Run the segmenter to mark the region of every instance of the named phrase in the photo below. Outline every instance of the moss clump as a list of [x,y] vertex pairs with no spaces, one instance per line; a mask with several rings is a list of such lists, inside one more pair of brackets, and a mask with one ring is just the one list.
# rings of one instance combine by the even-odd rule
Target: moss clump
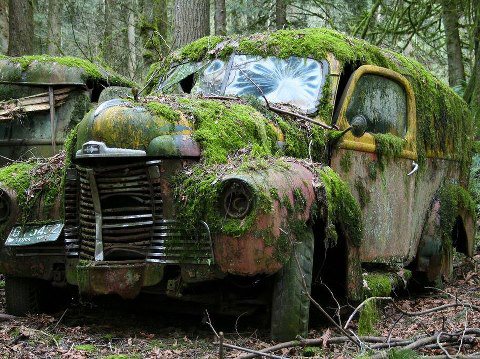
[[[237,237],[249,231],[261,213],[271,213],[273,202],[270,192],[265,188],[268,171],[242,169],[239,163],[230,162],[229,164],[210,164],[203,163],[194,165],[175,178],[175,194],[177,206],[176,215],[180,223],[188,230],[197,227],[200,220],[206,221],[212,234],[223,234]],[[255,201],[252,209],[246,217],[241,219],[227,218],[221,209],[219,203],[219,197],[223,188],[221,179],[232,173],[241,174],[253,173],[256,177],[255,185],[258,190],[254,193]],[[250,161],[252,165],[256,160],[252,158]]]
[[169,106],[165,104],[153,101],[154,102],[148,102],[146,105],[147,109],[155,116],[159,116],[165,119],[171,123],[173,123],[177,122],[180,118],[180,114]]
[[352,151],[346,151],[345,153],[340,160],[340,166],[342,170],[345,174],[348,174],[350,171],[352,163]]
[[421,357],[421,356],[417,354],[414,350],[410,349],[392,349],[388,351],[388,359],[416,359]]
[[62,187],[62,182],[64,175],[64,166],[65,154],[63,151],[57,155],[52,157],[45,161],[18,162],[0,169],[0,183],[5,187],[14,191],[17,196],[17,200],[20,211],[20,216],[17,221],[23,223],[36,220],[50,212],[59,198]]
[[42,63],[57,63],[64,66],[72,68],[78,68],[84,70],[84,75],[81,76],[85,81],[90,79],[94,80],[107,82],[107,84],[132,87],[136,85],[134,83],[119,75],[105,69],[87,60],[79,58],[67,56],[61,57],[57,57],[46,55],[30,55],[18,57],[10,57],[2,55],[0,56],[0,60],[7,60],[12,63],[19,63],[23,72],[28,71],[31,64],[35,62]]
[[383,170],[386,164],[392,159],[401,155],[406,141],[401,138],[391,134],[374,134],[377,155],[379,168]]
[[376,333],[375,326],[379,319],[379,314],[378,309],[375,302],[372,300],[365,304],[361,311],[358,323],[358,335],[371,335]]
[[90,353],[96,351],[96,347],[94,345],[90,344],[82,344],[74,346],[74,349],[77,350],[86,352]]
[[363,277],[367,285],[366,290],[366,295],[370,297],[385,297],[390,295],[392,291],[392,281],[389,275],[382,274],[378,273],[371,273],[373,274],[368,274]]
[[178,104],[183,113],[190,114],[193,118],[194,138],[201,146],[207,163],[226,163],[228,155],[232,154],[239,150],[248,149],[256,156],[269,156],[276,150],[277,135],[269,125],[267,120],[258,112],[253,110],[251,106],[235,103],[223,103],[218,101],[184,98],[178,100]]
[[354,246],[359,246],[363,237],[363,225],[361,211],[359,204],[353,196],[347,183],[342,180],[330,167],[325,166],[320,169],[318,173],[325,187],[327,198],[328,211],[327,230],[327,239],[331,242],[336,243],[337,237],[337,227],[341,232]]
[[454,227],[456,219],[459,214],[460,210],[465,210],[468,214],[474,218],[476,218],[476,207],[475,202],[469,192],[458,184],[454,183],[445,183],[440,189],[438,195],[440,202],[440,229],[442,242],[446,250],[452,247],[452,230]]

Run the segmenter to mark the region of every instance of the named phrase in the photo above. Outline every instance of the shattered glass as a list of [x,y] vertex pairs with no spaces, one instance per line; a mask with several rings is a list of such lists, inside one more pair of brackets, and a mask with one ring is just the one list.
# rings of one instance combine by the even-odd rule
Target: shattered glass
[[318,105],[324,78],[321,64],[315,60],[295,57],[284,59],[273,57],[262,58],[257,56],[241,55],[235,55],[225,91],[225,95],[238,96],[252,95],[261,100],[265,97],[270,104],[291,104],[306,113],[315,112]]
[[193,90],[194,93],[206,95],[216,95],[223,94],[222,90],[222,86],[225,75],[226,67],[224,61],[217,59],[207,65],[205,69],[201,74]]
[[207,63],[203,62],[182,64],[174,68],[163,83],[159,86],[159,90],[165,93],[179,93],[183,92],[207,95],[232,96],[253,96],[263,101],[265,97],[270,104],[288,104],[294,106],[304,113],[312,113],[316,111],[319,104],[322,87],[325,81],[326,71],[323,64],[312,59],[293,57],[282,59],[274,57],[263,58],[259,56],[243,55],[233,55],[228,61],[217,59]]

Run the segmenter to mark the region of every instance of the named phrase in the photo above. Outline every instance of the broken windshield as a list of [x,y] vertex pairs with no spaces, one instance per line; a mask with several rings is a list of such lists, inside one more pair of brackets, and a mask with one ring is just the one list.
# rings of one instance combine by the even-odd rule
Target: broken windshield
[[[168,87],[172,88],[175,83],[181,84],[182,92],[208,95],[231,96],[252,96],[262,100],[266,99],[270,104],[288,104],[294,106],[305,113],[314,113],[317,109],[323,86],[328,69],[325,61],[321,62],[306,58],[292,57],[285,59],[274,57],[263,58],[259,56],[243,55],[233,55],[229,61],[225,61],[218,59],[208,62],[184,64],[185,68],[173,72],[159,88],[164,91]],[[188,78],[178,78],[181,73],[188,75],[192,81],[188,81],[190,88],[186,90],[184,84]],[[197,72],[195,80],[193,78],[193,72]]]

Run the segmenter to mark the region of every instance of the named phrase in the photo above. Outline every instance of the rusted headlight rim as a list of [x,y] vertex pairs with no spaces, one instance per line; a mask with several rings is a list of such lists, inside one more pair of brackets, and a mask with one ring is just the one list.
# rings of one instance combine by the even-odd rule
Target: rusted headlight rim
[[253,188],[246,182],[239,179],[229,179],[224,182],[219,200],[220,208],[225,217],[235,219],[243,219],[250,213],[254,206],[255,198]]

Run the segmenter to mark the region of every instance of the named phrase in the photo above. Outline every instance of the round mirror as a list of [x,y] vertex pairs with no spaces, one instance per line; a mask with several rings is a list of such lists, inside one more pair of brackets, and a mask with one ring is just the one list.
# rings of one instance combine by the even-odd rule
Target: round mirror
[[350,123],[351,125],[351,130],[352,134],[356,137],[362,137],[366,131],[367,127],[367,122],[366,118],[362,115],[356,115],[352,120]]

